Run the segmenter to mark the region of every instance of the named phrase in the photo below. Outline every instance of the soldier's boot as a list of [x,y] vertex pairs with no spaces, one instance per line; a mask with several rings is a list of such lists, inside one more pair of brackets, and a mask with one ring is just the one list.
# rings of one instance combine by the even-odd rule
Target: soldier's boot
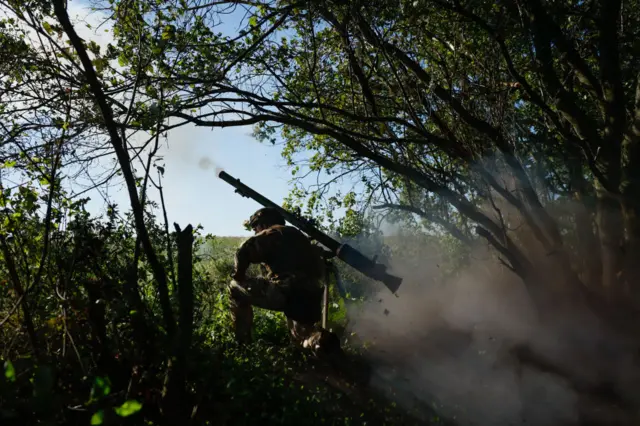
[[296,330],[297,325],[293,320],[288,317],[287,316],[286,321],[287,327],[289,331],[289,334],[290,342],[295,345],[301,345],[301,339],[300,339],[298,330]]
[[293,344],[299,346],[303,346],[305,340],[312,331],[309,327],[299,322],[293,320],[287,317],[287,326],[289,330],[290,334],[290,339]]
[[339,339],[336,334],[315,325],[303,324],[288,318],[287,321],[293,341],[304,348],[310,350],[317,358],[340,358],[343,354]]
[[307,337],[303,343],[303,346],[310,349],[316,357],[324,359],[333,362],[339,362],[344,355],[344,353],[341,347],[339,338],[335,333],[317,326],[316,329]]

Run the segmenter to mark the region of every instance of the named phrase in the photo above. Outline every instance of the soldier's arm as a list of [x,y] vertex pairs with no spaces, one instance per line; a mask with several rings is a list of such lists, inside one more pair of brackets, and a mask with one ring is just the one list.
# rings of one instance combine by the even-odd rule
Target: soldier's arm
[[255,237],[251,237],[244,242],[236,251],[234,259],[234,265],[233,278],[238,281],[245,279],[246,272],[251,263],[254,263],[257,256]]
[[331,259],[335,257],[336,257],[336,253],[327,249],[320,247],[320,249],[322,252],[321,254],[323,258],[327,259]]
[[313,239],[310,239],[310,243],[311,242],[313,247],[317,250],[318,254],[324,259],[331,259],[335,257],[336,255],[337,254],[332,251],[328,250],[323,247]]
[[265,262],[265,255],[268,244],[271,238],[268,234],[260,233],[246,240],[238,249],[235,254],[234,263],[234,269],[233,278],[237,280],[243,280],[250,264]]

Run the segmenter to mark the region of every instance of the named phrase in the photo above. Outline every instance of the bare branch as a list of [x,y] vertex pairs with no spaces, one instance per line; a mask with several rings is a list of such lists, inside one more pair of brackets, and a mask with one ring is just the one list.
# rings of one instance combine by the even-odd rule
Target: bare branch
[[53,0],[55,13],[78,55],[82,64],[86,78],[104,119],[105,124],[125,179],[134,216],[137,231],[140,235],[145,252],[158,286],[164,319],[169,335],[173,335],[175,328],[175,321],[173,317],[168,293],[166,272],[158,260],[151,242],[144,220],[143,212],[137,192],[134,177],[125,145],[120,137],[117,124],[114,120],[112,111],[105,96],[85,47],[75,31],[65,8],[64,0]]
[[472,240],[458,228],[451,223],[436,215],[428,213],[426,211],[410,205],[387,203],[373,206],[373,209],[385,209],[406,211],[417,215],[429,221],[437,224],[441,226],[457,239],[466,244],[471,244]]

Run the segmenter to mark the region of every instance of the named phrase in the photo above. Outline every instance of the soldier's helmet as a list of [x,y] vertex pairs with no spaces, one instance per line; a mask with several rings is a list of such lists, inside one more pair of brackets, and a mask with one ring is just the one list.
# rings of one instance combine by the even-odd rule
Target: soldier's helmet
[[280,225],[285,225],[285,220],[284,218],[277,209],[271,207],[267,207],[258,210],[251,216],[249,220],[245,222],[246,226],[253,229],[259,225],[267,226]]

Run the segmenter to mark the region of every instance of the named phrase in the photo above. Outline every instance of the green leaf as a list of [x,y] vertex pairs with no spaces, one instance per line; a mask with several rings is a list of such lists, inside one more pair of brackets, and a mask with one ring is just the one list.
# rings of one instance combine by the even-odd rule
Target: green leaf
[[100,51],[100,46],[93,40],[91,40],[88,45],[88,49],[95,55],[99,55]]
[[103,378],[101,377],[96,377],[90,393],[90,400],[94,401],[98,400],[104,396],[109,395],[111,389],[110,386],[110,381],[108,377]]
[[93,426],[100,425],[103,423],[104,417],[104,410],[101,409],[92,415],[90,424]]
[[118,63],[120,66],[124,66],[128,63],[128,59],[124,53],[121,53],[118,57]]
[[161,35],[162,40],[168,40],[174,37],[175,29],[172,25],[166,25],[163,29],[163,31]]
[[50,24],[49,23],[45,21],[42,25],[46,32],[50,35],[53,33],[53,29],[52,29]]
[[128,400],[123,404],[119,407],[115,408],[116,415],[123,417],[127,417],[136,413],[142,408],[142,404],[135,400]]
[[15,382],[16,380],[15,374],[15,370],[11,361],[8,360],[4,362],[5,378],[10,382]]
[[253,27],[257,26],[257,18],[256,16],[252,16],[249,20],[249,25]]
[[106,67],[108,65],[108,61],[106,59],[102,58],[99,58],[92,61],[92,62],[95,67],[97,72],[99,73],[103,71]]

